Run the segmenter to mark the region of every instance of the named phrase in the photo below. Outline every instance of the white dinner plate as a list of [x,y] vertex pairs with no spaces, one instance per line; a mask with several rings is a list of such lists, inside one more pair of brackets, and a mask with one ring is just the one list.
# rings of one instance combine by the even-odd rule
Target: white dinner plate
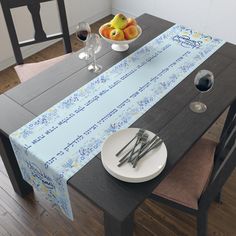
[[[102,162],[104,167],[107,171],[111,175],[116,178],[123,181],[133,183],[139,183],[151,180],[160,174],[164,168],[166,164],[167,158],[167,151],[166,146],[163,142],[158,148],[154,149],[147,154],[140,160],[134,169],[131,163],[126,163],[120,167],[118,167],[119,161],[123,154],[118,157],[115,154],[131,140],[139,130],[138,128],[129,128],[117,132],[108,137],[106,141],[104,142],[101,153]],[[145,131],[149,136],[148,140],[154,137],[155,134],[149,131]],[[132,147],[135,142],[134,140],[128,148]]]

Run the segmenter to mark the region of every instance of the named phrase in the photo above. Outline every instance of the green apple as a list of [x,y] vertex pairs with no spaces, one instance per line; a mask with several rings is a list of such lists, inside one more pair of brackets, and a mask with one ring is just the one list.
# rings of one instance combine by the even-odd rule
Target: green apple
[[127,26],[128,22],[128,21],[127,17],[122,14],[119,14],[115,15],[115,16],[110,23],[111,23],[111,26],[117,29],[123,29]]

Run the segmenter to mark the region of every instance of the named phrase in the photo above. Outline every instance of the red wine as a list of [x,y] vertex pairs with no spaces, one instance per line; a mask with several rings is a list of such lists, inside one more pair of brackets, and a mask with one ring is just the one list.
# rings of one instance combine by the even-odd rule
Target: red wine
[[89,33],[87,30],[83,30],[76,32],[76,36],[82,41],[86,41],[87,37]]
[[213,85],[213,81],[211,77],[212,76],[206,75],[200,78],[199,79],[199,80],[195,82],[195,85],[198,90],[204,92],[209,90]]

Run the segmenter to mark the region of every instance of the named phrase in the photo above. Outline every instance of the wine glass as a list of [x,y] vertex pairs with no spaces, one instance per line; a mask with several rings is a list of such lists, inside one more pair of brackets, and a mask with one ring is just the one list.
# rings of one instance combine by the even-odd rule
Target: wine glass
[[91,29],[88,23],[84,22],[81,22],[77,25],[76,30],[76,37],[79,41],[83,42],[84,46],[84,47],[83,51],[79,54],[79,58],[83,60],[83,59],[85,60],[89,60],[90,56],[88,52],[87,53],[85,49],[86,47],[86,42],[91,32]]
[[190,103],[190,109],[194,112],[198,113],[202,113],[206,111],[207,109],[207,105],[201,102],[201,98],[202,94],[207,92],[211,90],[213,86],[214,82],[214,76],[212,72],[208,70],[200,70],[195,77],[194,82],[194,84],[197,89],[200,93],[198,101],[197,101]]
[[87,46],[89,54],[91,54],[92,58],[93,58],[93,62],[88,66],[88,70],[95,73],[99,73],[102,69],[102,66],[97,64],[96,57],[96,53],[97,53],[101,50],[102,46],[101,39],[99,35],[94,33],[92,33],[88,38],[87,42]]

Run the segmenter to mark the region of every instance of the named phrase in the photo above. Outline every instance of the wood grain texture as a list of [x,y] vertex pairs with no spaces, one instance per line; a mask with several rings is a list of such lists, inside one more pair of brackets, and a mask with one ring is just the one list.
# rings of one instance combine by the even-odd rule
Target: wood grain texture
[[[200,67],[211,68],[215,76],[215,84],[212,92],[205,95],[202,100],[206,103],[209,108],[205,113],[200,115],[192,112],[189,108],[190,101],[197,100],[199,95],[195,90],[193,83],[194,76],[199,69],[199,67],[185,79],[180,85],[176,87],[166,96],[161,101],[156,104],[134,123],[131,127],[140,127],[159,134],[164,140],[168,150],[168,157],[166,167],[158,177],[150,181],[135,185],[122,182],[111,177],[104,169],[100,160],[95,158],[86,165],[68,181],[68,184],[95,204],[105,212],[111,215],[120,221],[124,220],[151,194],[154,189],[182,158],[184,155],[192,146],[206,131],[232,102],[236,99],[236,85],[235,81],[236,67],[236,63],[232,58],[222,54],[214,53],[211,57],[204,62]],[[156,19],[154,25],[158,28],[159,24],[168,29],[170,25],[165,20]],[[141,45],[146,40],[140,36],[139,44]],[[222,91],[227,91],[227,92],[222,100]],[[149,35],[149,40],[153,39],[154,35]],[[149,29],[154,28],[153,32],[157,32],[154,26]],[[116,55],[113,51],[110,56]],[[43,99],[47,104],[47,99]],[[102,59],[109,55],[106,54]],[[43,94],[38,97],[44,97]],[[148,28],[143,34],[149,30]],[[108,61],[109,57],[104,61]],[[30,110],[32,108],[26,107]],[[224,64],[222,67],[219,65]]]
[[[74,222],[71,222],[63,216],[56,207],[52,207],[37,193],[31,195],[24,199],[15,194],[3,165],[0,160],[0,235],[58,235],[100,236],[104,235],[103,222],[103,213],[83,197],[70,188],[70,195],[75,217]],[[167,236],[171,235],[188,236],[195,235],[196,223],[193,217],[163,205],[155,203],[147,199],[136,211],[135,215],[134,236],[151,236],[158,235]],[[209,235],[223,235],[232,236],[236,234],[236,227],[235,223],[236,215],[236,172],[233,174],[223,189],[223,204],[221,205],[214,203],[211,206],[209,212]],[[12,67],[0,73],[1,80],[0,89],[3,93],[18,83],[17,78]],[[61,53],[63,48],[62,43],[58,43],[28,59],[29,62],[32,61],[42,60],[57,56]],[[204,135],[217,141],[225,118],[225,113],[215,122],[214,126]],[[73,48],[79,49],[81,45],[72,36],[72,42]],[[226,60],[212,61],[212,67],[216,63],[220,73],[220,66]],[[101,23],[108,21],[109,17],[93,26],[95,31]],[[227,48],[226,58],[233,51]],[[151,122],[152,118],[151,116],[146,119]],[[176,100],[181,102],[181,96]],[[171,108],[167,107],[167,114]],[[232,57],[236,54],[232,53]]]
[[[50,206],[38,193],[32,194],[24,199],[15,194],[8,177],[5,172],[3,163],[0,161],[0,235],[12,235],[16,236],[20,235],[33,236],[65,236],[69,235],[74,236],[104,236],[103,219],[103,215],[102,211],[98,209],[87,200],[70,188],[70,195],[75,218],[73,222],[64,217],[59,210],[55,207]],[[195,218],[192,216],[161,204],[159,204],[150,200],[146,200],[135,212],[134,229],[134,236],[194,236],[196,232],[196,225]],[[234,172],[223,189],[223,204],[213,203],[209,210],[208,236],[234,236],[236,231],[235,218],[236,220],[236,172]]]

